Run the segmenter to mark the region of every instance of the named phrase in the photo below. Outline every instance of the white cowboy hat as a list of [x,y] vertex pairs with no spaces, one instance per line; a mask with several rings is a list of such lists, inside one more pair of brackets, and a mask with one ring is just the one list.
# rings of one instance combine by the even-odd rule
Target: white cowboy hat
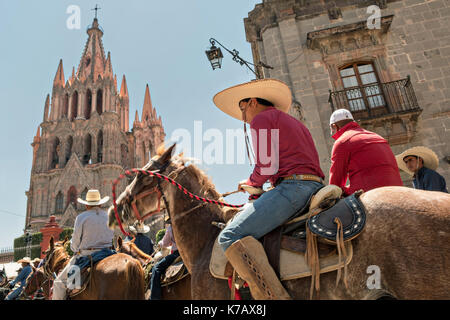
[[228,88],[216,94],[213,98],[215,105],[224,112],[237,119],[242,121],[242,113],[239,107],[239,103],[242,99],[251,98],[259,98],[264,99],[270,102],[278,109],[287,113],[292,103],[292,96],[291,91],[285,83],[276,79],[262,79],[258,80],[255,80]]
[[31,262],[31,261],[30,257],[23,257],[23,258],[17,261],[17,263],[26,263],[30,264]]
[[86,200],[79,198],[76,200],[80,203],[91,206],[95,206],[100,205],[105,203],[109,200],[109,196],[107,196],[103,198],[101,198],[100,193],[98,190],[92,189],[90,191],[89,189],[86,195]]
[[146,225],[141,222],[137,221],[133,226],[129,226],[129,228],[132,232],[141,233],[148,233],[150,231],[150,227]]
[[423,165],[429,169],[436,170],[439,164],[439,160],[437,155],[430,149],[426,147],[422,146],[416,146],[418,147],[413,147],[407,150],[396,156],[397,163],[399,168],[413,176],[414,172],[410,171],[407,167],[403,159],[408,156],[415,156],[419,157],[423,159]]

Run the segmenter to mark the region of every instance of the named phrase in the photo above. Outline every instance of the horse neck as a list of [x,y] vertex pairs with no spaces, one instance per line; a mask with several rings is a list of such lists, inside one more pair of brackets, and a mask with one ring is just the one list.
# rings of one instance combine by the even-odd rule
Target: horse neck
[[143,265],[148,261],[152,258],[151,257],[143,252],[140,249],[139,250],[135,244],[129,244],[129,251],[131,256],[136,259]]
[[52,272],[54,272],[58,274],[67,265],[69,261],[69,257],[64,248],[63,246],[61,249],[54,249],[59,251],[55,253],[50,268]]
[[[177,188],[170,186],[167,189],[168,200],[175,240],[181,256],[185,264],[189,271],[204,259],[209,257],[213,243],[219,232],[219,229],[211,224],[212,221],[222,220],[221,213],[221,209],[212,204],[206,204],[195,210],[193,209],[203,203],[191,199]],[[190,175],[187,168],[187,174],[181,175],[177,181],[192,193],[202,197],[210,197],[214,190],[211,191],[211,184],[207,187],[199,182],[192,173]]]

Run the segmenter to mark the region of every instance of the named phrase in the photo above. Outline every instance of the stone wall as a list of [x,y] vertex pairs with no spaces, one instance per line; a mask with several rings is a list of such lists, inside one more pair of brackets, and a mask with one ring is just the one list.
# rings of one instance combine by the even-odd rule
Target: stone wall
[[[322,169],[328,172],[330,165],[330,155],[333,142],[328,125],[332,109],[329,102],[330,91],[343,90],[337,69],[345,63],[364,60],[373,62],[381,83],[410,78],[421,112],[413,114],[385,118],[380,121],[367,121],[361,124],[368,129],[379,133],[390,141],[394,155],[412,146],[423,145],[433,149],[441,162],[438,170],[450,183],[450,167],[448,158],[450,154],[450,31],[448,24],[450,13],[450,1],[440,0],[364,1],[285,1],[271,0],[258,4],[244,21],[247,39],[251,43],[255,61],[260,60],[273,67],[273,70],[264,69],[264,76],[280,79],[290,86],[295,100],[300,103],[304,122],[311,131],[319,153]],[[381,10],[381,28],[374,30],[367,30],[366,23],[371,14],[366,12],[369,5],[377,5]],[[402,174],[406,185],[410,185],[410,178]]]

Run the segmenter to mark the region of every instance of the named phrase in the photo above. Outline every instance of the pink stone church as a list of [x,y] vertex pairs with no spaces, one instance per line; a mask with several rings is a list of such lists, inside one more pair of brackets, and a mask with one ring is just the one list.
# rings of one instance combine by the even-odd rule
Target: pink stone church
[[111,184],[125,169],[144,166],[155,152],[158,145],[164,141],[165,135],[161,119],[153,108],[148,84],[145,91],[141,120],[137,111],[131,132],[129,128],[129,98],[125,75],[123,75],[119,91],[116,75],[113,71],[110,52],[106,56],[102,41],[103,32],[96,17],[87,30],[88,38],[77,69],[73,68],[69,79],[65,80],[62,59],[60,60],[54,80],[51,97],[47,95],[44,108],[43,122],[39,126],[32,143],[33,151],[33,159],[29,190],[26,193],[28,199],[25,226],[31,225],[32,229],[37,231],[47,222],[49,216],[54,215],[59,225],[63,227],[72,227],[77,215],[85,209],[75,200],[79,197],[84,197],[89,188],[99,189],[103,197],[107,195],[112,199]]

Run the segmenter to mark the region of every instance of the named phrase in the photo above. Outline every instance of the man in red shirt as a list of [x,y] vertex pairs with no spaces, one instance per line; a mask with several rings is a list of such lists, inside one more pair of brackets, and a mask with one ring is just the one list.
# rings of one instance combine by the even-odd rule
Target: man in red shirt
[[[403,186],[396,160],[394,155],[387,141],[377,134],[363,129],[354,121],[351,112],[345,109],[338,109],[330,116],[330,125],[332,137],[336,140],[332,150],[329,183],[336,185],[342,188],[345,195],[349,195],[360,189],[367,191],[380,187],[387,186]],[[350,184],[346,186],[347,179],[350,179]]]
[[230,263],[241,277],[248,283],[254,299],[291,299],[269,263],[261,243],[257,240],[283,223],[308,204],[310,197],[321,188],[324,175],[320,167],[318,154],[309,130],[299,121],[287,113],[291,105],[291,93],[289,87],[281,81],[273,79],[262,79],[229,88],[217,94],[214,98],[214,102],[221,110],[238,119],[250,124],[256,159],[255,167],[250,177],[237,185],[240,190],[245,186],[262,189],[264,182],[269,181],[276,187],[264,193],[255,201],[246,205],[220,233],[218,241]]

